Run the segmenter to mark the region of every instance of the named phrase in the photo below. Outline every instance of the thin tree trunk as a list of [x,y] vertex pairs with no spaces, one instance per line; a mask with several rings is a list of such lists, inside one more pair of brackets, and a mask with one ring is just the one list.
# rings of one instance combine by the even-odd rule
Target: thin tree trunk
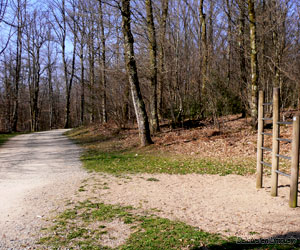
[[162,0],[162,15],[160,21],[160,30],[161,28],[160,36],[159,57],[159,71],[158,92],[158,104],[157,102],[158,110],[158,116],[161,120],[162,119],[163,99],[163,92],[165,84],[166,79],[165,77],[166,73],[165,64],[165,48],[166,26],[168,14],[168,0]]
[[37,49],[37,53],[36,56],[33,57],[33,83],[32,81],[33,87],[33,91],[32,102],[33,106],[32,108],[33,116],[32,114],[33,122],[33,131],[37,131],[38,129],[38,117],[39,109],[38,105],[39,97],[39,76],[40,72],[39,68],[39,49]]
[[133,101],[134,106],[138,125],[139,129],[139,133],[141,144],[141,146],[145,146],[153,143],[150,134],[149,122],[140,88],[138,79],[136,62],[134,52],[134,41],[131,29],[130,4],[130,0],[122,0],[122,7],[121,11],[122,17],[122,27],[124,38],[125,57],[126,63],[126,71],[127,69],[130,84]]
[[65,128],[70,128],[71,126],[71,122],[70,118],[71,108],[70,109],[71,103],[71,93],[73,82],[75,71],[75,66],[76,54],[75,56],[76,50],[76,39],[74,36],[74,42],[73,47],[74,45],[73,51],[71,68],[71,72],[70,79],[68,83],[66,94],[66,119]]
[[[77,40],[76,35],[77,30],[76,27],[76,22],[74,17],[73,24],[73,28],[74,36],[72,57],[71,66],[71,71],[70,78],[68,78],[68,74],[67,63],[65,56],[66,50],[65,52],[66,32],[67,32],[66,27],[67,23],[66,16],[65,4],[65,0],[62,0],[62,5],[63,25],[63,36],[62,49],[63,55],[64,71],[65,75],[66,91],[66,113],[65,128],[70,128],[71,126],[71,121],[70,117],[71,109],[71,93],[75,71],[76,51]],[[73,5],[73,12],[75,15],[75,5]]]
[[200,0],[199,11],[200,18],[201,34],[201,42],[203,53],[203,58],[201,66],[201,70],[202,88],[202,96],[204,96],[207,83],[207,79],[208,79],[207,75],[208,59],[208,54],[207,35],[206,16],[204,12],[204,8],[203,3],[204,5],[204,0]]
[[147,27],[149,43],[150,68],[151,91],[150,103],[151,117],[151,124],[152,130],[154,133],[160,130],[159,126],[159,122],[157,108],[157,46],[155,30],[154,22],[153,17],[152,0],[146,0],[145,3],[146,3],[147,21]]
[[12,129],[13,133],[17,131],[18,118],[19,106],[19,84],[21,76],[21,70],[22,50],[22,36],[23,22],[21,0],[18,0],[17,5],[17,23],[18,21],[17,30],[17,41],[16,56],[15,77],[14,98],[13,110]]
[[81,74],[80,78],[81,86],[81,101],[80,106],[81,104],[80,120],[80,124],[82,125],[84,124],[85,106],[85,87],[84,70],[85,72],[84,63],[84,54],[83,39],[81,39],[80,52],[80,62]]
[[93,35],[94,31],[92,31],[90,35],[89,33],[89,39],[88,43],[89,43],[88,47],[89,53],[88,57],[89,65],[89,84],[91,99],[90,121],[91,123],[95,122],[95,117],[96,109],[95,111],[96,103],[96,99],[95,76],[95,57],[94,52],[95,54],[94,47],[94,43],[93,39],[94,39]]
[[10,131],[11,121],[10,122],[11,114],[11,108],[10,87],[10,83],[8,73],[8,65],[7,60],[5,54],[4,55],[4,84],[5,90],[4,88],[5,94],[5,105],[6,109],[5,113],[4,113],[6,117],[5,118],[5,131]]
[[6,114],[5,123],[5,131],[11,131],[12,119],[12,113],[11,115],[12,107],[12,89],[10,76],[12,71],[11,66],[12,68],[12,65],[11,60],[9,63],[5,53],[4,56],[4,70],[5,70],[4,74],[5,92],[5,97],[6,109],[5,116]]
[[227,20],[228,24],[227,31],[228,42],[227,53],[227,83],[229,86],[231,79],[231,67],[232,49],[232,23],[231,6],[231,2],[230,0],[226,0],[227,13]]
[[180,7],[180,0],[178,0],[177,5],[177,11],[176,36],[175,55],[175,99],[175,103],[177,103],[176,100],[176,98],[178,98],[179,104],[179,110],[177,114],[176,118],[174,122],[177,124],[183,121],[183,112],[184,114],[183,105],[183,99],[180,92],[180,86],[179,58],[179,45],[180,41],[179,37],[180,29],[180,22],[179,17],[180,11],[179,13]]
[[256,127],[257,123],[258,109],[258,80],[259,74],[258,69],[257,48],[256,39],[257,41],[256,32],[256,20],[254,2],[253,0],[248,0],[248,10],[250,25],[250,35],[251,57],[251,100],[250,104],[251,110],[251,117],[252,121],[251,122],[253,127]]
[[64,72],[65,83],[66,89],[66,113],[65,124],[65,128],[68,128],[69,126],[69,119],[70,111],[69,113],[70,106],[69,99],[70,101],[68,89],[69,91],[69,89],[68,85],[69,81],[67,65],[66,56],[66,44],[65,46],[66,40],[66,30],[67,26],[66,21],[65,4],[65,0],[62,0],[62,7],[61,12],[63,21],[62,19],[62,21],[63,23],[61,27],[62,31],[62,39],[61,43],[62,51],[62,57]]
[[[51,61],[49,61],[49,64],[47,69],[48,79],[48,88],[49,94],[48,92],[49,109],[49,125],[50,131],[53,127],[53,101],[54,103],[53,96],[53,92],[52,75],[52,70]],[[48,60],[51,60],[50,55],[48,55]],[[49,54],[49,51],[48,52]]]
[[128,122],[129,118],[129,101],[130,89],[130,85],[128,81],[126,81],[126,84],[124,94],[124,101],[122,109],[122,117],[124,124],[124,125]]
[[103,10],[102,4],[102,0],[99,0],[99,6],[100,26],[100,32],[102,48],[101,61],[101,66],[102,94],[102,121],[103,123],[107,123],[107,111],[106,104],[107,100],[106,93],[106,50],[106,40],[104,30]]
[[207,56],[207,74],[206,72],[207,77],[207,81],[208,81],[208,77],[210,74],[211,69],[211,65],[210,64],[212,60],[209,59],[214,58],[214,35],[213,16],[215,4],[215,1],[209,1],[209,5],[208,20],[207,36],[206,40]]
[[239,62],[240,70],[240,77],[241,81],[240,86],[240,91],[242,106],[242,118],[246,117],[247,111],[247,106],[248,98],[245,99],[245,96],[247,96],[247,76],[246,67],[245,46],[245,4],[244,0],[239,0],[238,2],[240,11],[239,18],[239,27],[238,25],[239,31],[238,45],[239,47],[239,56],[240,64]]
[[272,16],[271,18],[273,19],[271,20],[273,27],[272,36],[272,40],[274,48],[273,50],[274,52],[275,57],[274,64],[274,83],[273,87],[277,87],[276,88],[280,87],[280,74],[279,65],[280,61],[279,56],[279,37],[278,39],[279,33],[278,35],[277,20],[278,16],[276,2],[270,1],[271,7],[274,13],[274,17]]

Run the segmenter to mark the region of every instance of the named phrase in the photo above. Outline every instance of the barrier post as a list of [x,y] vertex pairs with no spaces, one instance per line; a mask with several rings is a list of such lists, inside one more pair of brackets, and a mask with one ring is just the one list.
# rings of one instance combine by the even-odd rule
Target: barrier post
[[299,146],[300,126],[300,116],[298,115],[293,117],[293,125],[292,146],[292,153],[291,174],[290,195],[289,201],[289,205],[292,209],[293,208],[297,207],[298,188],[299,168]]
[[262,151],[263,143],[263,135],[264,123],[263,119],[264,115],[264,109],[263,105],[264,99],[264,92],[259,90],[258,114],[258,131],[257,150],[257,165],[256,188],[262,188],[263,178],[263,163],[262,165],[263,159],[263,149]]
[[272,163],[271,184],[271,196],[277,196],[278,194],[278,173],[275,171],[278,171],[279,165],[279,160],[277,156],[279,153],[279,140],[278,142],[279,135],[279,131],[280,127],[278,123],[279,119],[279,103],[280,89],[278,88],[274,88],[273,91],[273,129],[272,150]]

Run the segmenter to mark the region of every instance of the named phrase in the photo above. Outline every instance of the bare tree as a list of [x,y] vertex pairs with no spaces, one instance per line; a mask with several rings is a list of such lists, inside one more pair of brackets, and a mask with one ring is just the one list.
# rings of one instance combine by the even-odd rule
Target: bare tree
[[146,6],[147,18],[147,27],[149,43],[149,50],[150,66],[150,70],[151,92],[150,101],[151,117],[151,123],[152,131],[155,132],[159,131],[159,124],[157,108],[157,49],[156,34],[154,22],[152,4],[152,0],[146,0],[145,2]]
[[258,70],[257,47],[256,26],[256,19],[254,1],[252,0],[248,0],[248,11],[250,26],[250,36],[251,58],[251,100],[250,104],[251,110],[252,126],[256,128],[257,122],[258,107],[257,109],[258,102],[258,79],[259,75]]
[[[66,93],[66,104],[65,108],[66,112],[65,119],[65,128],[69,128],[71,124],[70,118],[71,106],[71,93],[73,82],[75,71],[76,49],[77,40],[74,34],[73,39],[73,47],[71,63],[71,69],[69,74],[67,57],[66,52],[67,27],[68,23],[67,17],[66,4],[65,0],[54,0],[54,6],[52,6],[52,13],[54,17],[57,27],[53,27],[56,34],[61,50],[63,66],[64,77],[65,81]],[[73,22],[69,24],[73,30],[73,34],[77,33],[77,29],[75,20],[73,18]],[[75,6],[73,1],[72,8],[73,6],[73,15],[75,15]]]
[[106,101],[107,103],[106,90],[106,86],[107,82],[106,78],[106,39],[104,29],[103,9],[103,0],[99,0],[99,18],[100,32],[101,46],[102,44],[101,51],[101,72],[102,92],[102,119],[103,123],[106,123],[107,121],[107,108]]
[[206,94],[205,93],[206,84],[208,79],[207,73],[208,61],[208,53],[207,34],[206,15],[204,12],[204,8],[203,3],[204,5],[204,0],[200,0],[199,11],[200,21],[201,33],[201,37],[203,54],[203,58],[201,66],[201,70],[202,88],[202,95]]
[[150,135],[150,131],[148,117],[146,111],[145,106],[140,89],[136,63],[134,51],[134,39],[131,30],[131,21],[130,4],[130,0],[121,0],[122,7],[121,5],[122,23],[122,27],[124,38],[124,46],[125,52],[126,68],[129,79],[133,101],[134,106],[138,125],[139,129],[139,133],[141,144],[141,146],[145,146],[153,143]]
[[46,37],[47,35],[46,48],[47,61],[46,66],[47,73],[48,89],[48,94],[49,114],[49,128],[52,129],[54,124],[53,118],[54,110],[54,103],[53,82],[53,74],[55,70],[56,57],[54,48],[53,43],[52,29],[51,25],[47,24],[49,25],[45,25],[47,28],[47,32]]
[[165,59],[166,36],[166,30],[169,4],[169,0],[161,0],[161,5],[162,11],[160,19],[160,25],[159,46],[159,68],[158,73],[159,71],[158,92],[158,104],[157,102],[158,110],[158,115],[160,119],[162,118],[163,100],[163,92],[166,79],[165,76],[166,76]]
[[[59,127],[69,127],[91,123],[106,122],[108,118],[121,127],[129,125],[129,121],[134,122],[135,113],[139,126],[142,144],[152,143],[148,133],[149,125],[146,109],[149,108],[150,125],[154,133],[159,127],[158,118],[169,119],[171,126],[182,126],[186,124],[187,119],[201,119],[212,118],[216,125],[219,116],[240,113],[245,117],[248,112],[255,127],[257,112],[257,92],[260,87],[266,90],[266,98],[271,97],[272,88],[279,85],[282,89],[281,105],[285,108],[295,108],[300,100],[300,70],[299,43],[300,31],[300,4],[295,0],[246,0],[186,0],[182,1],[156,0],[132,1],[118,0],[52,0],[50,5],[39,4],[39,11],[34,14],[33,7],[26,7],[28,0],[0,0],[0,20],[1,28],[6,30],[1,41],[0,56],[0,129],[9,130],[31,130],[35,130]],[[131,92],[133,102],[128,100]]]
[[[7,23],[4,18],[7,10],[8,4],[8,0],[0,0],[0,24],[3,23]],[[6,49],[9,43],[11,36],[11,30],[13,26],[12,24],[8,25],[10,26],[10,30],[6,41],[0,51],[0,55],[3,54],[3,53]]]
[[39,111],[40,113],[39,103],[40,81],[41,76],[44,70],[42,69],[41,62],[41,51],[42,47],[48,38],[46,30],[47,26],[46,25],[45,13],[39,14],[37,10],[35,10],[27,16],[28,22],[25,28],[25,33],[27,40],[27,45],[26,49],[28,58],[27,62],[28,74],[28,82],[30,98],[31,122],[31,131],[38,131]]
[[246,117],[248,103],[248,99],[247,97],[248,93],[247,88],[248,88],[247,79],[246,62],[245,41],[245,2],[242,0],[238,0],[239,13],[238,22],[238,42],[239,56],[240,82],[240,94],[242,102],[242,117]]
[[18,119],[19,105],[19,87],[21,76],[21,71],[22,57],[23,47],[22,36],[26,20],[25,15],[26,17],[26,10],[27,0],[17,0],[15,4],[16,12],[16,16],[17,22],[16,26],[17,30],[16,53],[15,74],[14,85],[14,97],[13,112],[12,127],[12,131],[16,132],[17,130]]

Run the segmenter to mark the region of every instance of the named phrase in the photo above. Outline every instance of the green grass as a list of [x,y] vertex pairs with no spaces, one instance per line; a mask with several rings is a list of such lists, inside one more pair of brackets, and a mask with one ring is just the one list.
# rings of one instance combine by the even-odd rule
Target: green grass
[[5,134],[0,134],[0,146],[6,142],[6,141],[15,136],[19,134],[20,133],[9,133]]
[[104,172],[112,174],[129,173],[156,173],[179,174],[187,174],[191,173],[206,174],[216,174],[221,175],[236,174],[240,175],[255,174],[255,167],[251,164],[243,162],[239,164],[228,162],[223,162],[216,159],[208,159],[190,158],[181,156],[164,156],[154,153],[118,152],[103,152],[95,150],[88,150],[81,158],[85,167],[89,170],[100,172]]
[[[99,222],[103,223],[111,221],[115,219],[120,219],[134,229],[134,230],[124,245],[118,247],[118,249],[180,249],[189,246],[200,246],[200,244],[210,245],[220,245],[229,240],[217,234],[210,234],[193,227],[187,225],[181,222],[177,222],[151,215],[146,216],[135,214],[133,208],[108,205],[101,203],[94,203],[87,201],[78,205],[73,209],[67,210],[58,217],[54,226],[48,231],[48,235],[40,239],[40,244],[50,246],[54,248],[63,247],[71,249],[78,247],[85,247],[81,249],[110,249],[101,244],[101,236],[108,233],[106,227],[102,225],[96,228],[92,226],[95,222]],[[76,225],[72,222],[76,221]],[[82,226],[77,226],[79,224]]]
[[101,203],[93,203],[89,201],[85,201],[80,203],[72,209],[68,209],[57,217],[52,228],[45,230],[45,236],[39,240],[39,244],[48,248],[57,249],[112,249],[101,244],[104,235],[109,235],[108,228],[103,224],[117,219],[122,221],[131,228],[131,233],[124,244],[115,248],[121,250],[138,250],[142,249],[155,250],[159,249],[163,250],[176,249],[200,249],[204,246],[210,249],[296,249],[300,246],[299,242],[291,244],[280,245],[242,244],[237,244],[240,242],[246,243],[244,240],[233,237],[225,237],[219,234],[208,233],[184,223],[163,218],[152,215],[144,215],[138,214],[136,210],[131,207],[124,207],[113,205],[108,205]]
[[102,136],[98,133],[93,134],[86,128],[79,128],[67,132],[67,135],[86,150],[81,159],[85,168],[92,171],[109,173],[119,175],[119,174],[150,173],[185,174],[195,173],[202,174],[229,175],[227,174],[247,175],[255,173],[255,159],[226,159],[226,160],[214,158],[202,158],[183,155],[177,155],[165,152],[161,152],[153,146],[143,149],[137,147],[131,148],[121,146],[124,135],[109,135]]

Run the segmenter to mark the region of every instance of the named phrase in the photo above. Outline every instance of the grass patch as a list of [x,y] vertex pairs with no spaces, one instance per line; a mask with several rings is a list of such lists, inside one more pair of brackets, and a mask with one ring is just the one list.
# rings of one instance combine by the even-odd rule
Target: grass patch
[[0,134],[0,146],[10,139],[11,138],[19,134],[20,133],[6,133],[4,134]]
[[[102,243],[103,238],[110,234],[109,229],[105,225],[106,223],[117,219],[131,227],[131,234],[124,240],[123,244],[117,246],[113,249],[128,250],[133,250],[146,249],[153,250],[160,249],[164,250],[175,249],[204,249],[203,246],[207,249],[295,249],[300,246],[299,242],[295,242],[291,244],[275,245],[270,245],[250,244],[240,245],[236,242],[242,241],[247,242],[234,237],[225,237],[219,234],[208,233],[184,223],[163,218],[152,215],[140,215],[131,207],[124,207],[99,203],[93,203],[89,201],[84,201],[73,208],[67,210],[57,217],[52,228],[48,229],[45,236],[39,240],[39,244],[48,248],[57,249],[112,249]],[[117,239],[111,238],[112,241]]]
[[213,158],[201,158],[183,155],[177,155],[164,152],[159,152],[155,145],[144,149],[135,147],[133,148],[126,147],[122,141],[125,135],[102,135],[96,131],[91,131],[87,128],[79,128],[67,132],[66,134],[77,143],[86,149],[85,153],[81,157],[84,167],[91,171],[102,172],[118,175],[121,174],[148,173],[187,174],[193,173],[202,174],[210,174],[225,175],[232,174],[243,175],[254,174],[256,170],[255,167],[256,164],[255,159],[246,159],[239,160],[235,159],[225,160]]
[[85,167],[89,170],[100,172],[104,172],[112,174],[129,173],[156,173],[179,174],[187,174],[191,173],[206,174],[216,174],[221,175],[236,174],[240,175],[255,174],[255,167],[246,163],[239,164],[227,162],[222,162],[215,159],[207,159],[191,158],[176,156],[170,156],[168,157],[155,154],[157,152],[148,153],[124,152],[103,152],[95,150],[88,150],[81,158]]
[[152,178],[148,178],[147,181],[151,181],[156,182],[161,181],[159,179],[151,177]]
[[[55,226],[48,230],[48,235],[40,239],[39,244],[56,248],[62,246],[69,249],[81,247],[84,249],[111,249],[101,244],[101,238],[107,233],[106,228],[103,224],[114,219],[120,219],[126,224],[130,224],[134,230],[125,243],[117,248],[120,249],[180,249],[184,247],[196,246],[213,244],[218,246],[228,240],[217,234],[209,234],[180,222],[174,222],[167,219],[161,218],[151,215],[145,216],[134,214],[134,209],[130,207],[122,207],[110,205],[106,205],[102,203],[94,203],[88,201],[78,204],[74,209],[69,209],[60,215],[55,222]],[[97,228],[92,226],[97,222],[102,223]],[[74,226],[74,222],[82,226]]]

